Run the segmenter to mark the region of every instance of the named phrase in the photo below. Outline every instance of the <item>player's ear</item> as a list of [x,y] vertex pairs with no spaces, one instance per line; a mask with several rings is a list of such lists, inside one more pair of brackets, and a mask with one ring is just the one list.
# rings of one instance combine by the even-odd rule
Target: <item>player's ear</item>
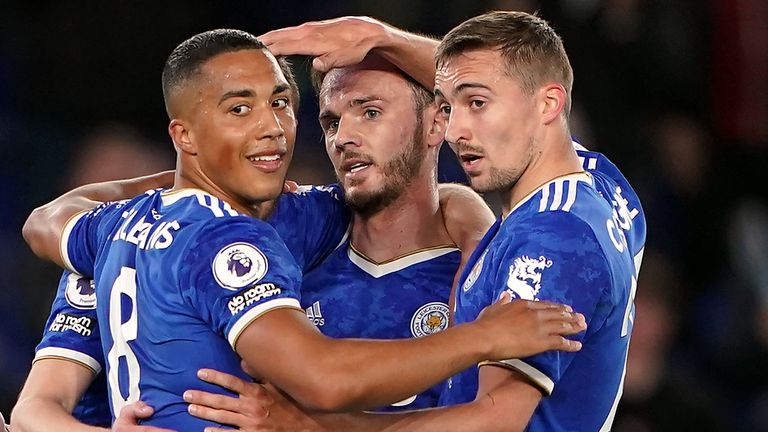
[[425,140],[430,148],[439,145],[444,141],[445,121],[443,116],[438,115],[439,113],[438,106],[434,103],[433,103],[424,108],[423,121],[423,125],[429,125],[429,127],[425,128]]
[[566,107],[567,95],[565,88],[560,84],[552,83],[542,87],[539,92],[539,99],[542,118],[542,123],[548,124],[557,119]]
[[168,128],[169,134],[176,148],[181,151],[188,154],[193,155],[197,155],[197,147],[193,139],[191,139],[191,133],[182,119],[172,119]]

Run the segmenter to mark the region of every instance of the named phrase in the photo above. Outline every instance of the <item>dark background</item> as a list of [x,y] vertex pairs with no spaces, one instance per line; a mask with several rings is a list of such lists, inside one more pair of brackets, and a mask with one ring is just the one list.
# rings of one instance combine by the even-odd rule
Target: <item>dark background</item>
[[[648,241],[637,296],[637,314],[623,399],[614,431],[693,430],[768,430],[768,211],[764,175],[768,167],[768,5],[765,0],[701,0],[425,1],[270,1],[210,2],[178,1],[57,1],[1,2],[0,11],[0,267],[4,285],[0,290],[0,411],[8,415],[26,375],[55,290],[59,269],[35,259],[20,238],[21,227],[30,210],[78,184],[157,171],[174,165],[160,85],[160,73],[166,57],[176,45],[193,34],[213,28],[233,27],[259,34],[272,29],[340,15],[366,14],[414,31],[440,36],[466,18],[493,9],[538,10],[562,35],[575,71],[573,132],[585,146],[604,152],[623,170],[641,196],[648,220]],[[316,104],[307,79],[305,58],[294,60],[303,91],[299,134],[291,177],[306,184],[333,181],[316,120]],[[452,178],[455,171],[447,169],[440,176]]]

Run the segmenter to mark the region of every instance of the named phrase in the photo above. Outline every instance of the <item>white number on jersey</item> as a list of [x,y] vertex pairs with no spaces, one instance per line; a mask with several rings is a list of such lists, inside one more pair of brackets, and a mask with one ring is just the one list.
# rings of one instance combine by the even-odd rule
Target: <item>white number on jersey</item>
[[[136,271],[137,270],[127,267],[122,267],[120,274],[115,281],[110,294],[109,309],[109,326],[113,344],[107,357],[109,367],[108,376],[108,384],[110,388],[114,416],[119,416],[121,410],[125,405],[139,401],[140,396],[139,391],[140,370],[137,358],[127,342],[137,339]],[[119,364],[120,358],[125,358],[128,375],[128,395],[124,397],[120,389],[119,374]],[[131,313],[129,319],[123,324],[121,301],[123,293],[131,300]]]

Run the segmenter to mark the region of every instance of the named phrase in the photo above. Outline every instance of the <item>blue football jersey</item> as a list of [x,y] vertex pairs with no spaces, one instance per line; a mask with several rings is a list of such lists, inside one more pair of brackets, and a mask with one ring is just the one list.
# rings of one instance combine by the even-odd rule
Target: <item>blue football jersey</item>
[[[448,301],[454,277],[460,263],[461,253],[455,246],[448,246],[426,249],[381,263],[376,263],[359,253],[347,240],[315,269],[304,276],[301,292],[301,302],[309,319],[327,336],[341,338],[399,339],[425,336],[447,328],[449,319]],[[396,411],[436,407],[442,387],[442,383],[418,395],[384,408],[378,411]]]
[[[616,167],[598,153],[578,151],[588,171],[554,179],[536,190],[517,204],[503,220],[499,219],[482,240],[463,272],[456,294],[456,323],[475,320],[483,308],[493,303],[503,292],[509,292],[513,299],[546,300],[572,305],[575,310],[584,314],[588,325],[587,331],[576,336],[584,345],[579,353],[548,352],[524,359],[512,359],[499,363],[485,363],[511,368],[529,377],[545,394],[533,415],[527,429],[533,431],[609,430],[622,390],[629,340],[632,328],[634,292],[645,238],[645,221],[637,196]],[[464,403],[474,399],[478,388],[478,369],[472,368],[450,379],[441,398],[441,405]]]
[[348,230],[351,218],[351,213],[344,203],[342,189],[338,184],[323,186],[300,186],[296,192],[283,193],[279,198],[274,211],[266,221],[273,226],[292,254],[299,265],[305,273],[315,267],[335,248],[340,244]]
[[[113,413],[118,413],[123,405],[141,399],[157,410],[147,424],[181,430],[201,430],[205,427],[219,425],[190,416],[181,395],[187,388],[229,394],[221,388],[197,380],[196,371],[202,367],[212,368],[247,379],[239,367],[240,360],[233,348],[239,335],[254,319],[275,308],[300,308],[298,297],[301,273],[293,257],[273,228],[266,223],[237,213],[226,203],[200,190],[184,189],[170,192],[153,191],[128,201],[105,204],[75,217],[66,225],[62,241],[62,256],[68,267],[86,275],[95,275],[97,310],[107,364],[109,394]],[[314,221],[318,229],[323,229],[322,221]]]
[[95,378],[72,413],[75,418],[86,424],[94,426],[111,426],[112,419],[107,397],[107,385],[103,368],[103,355],[96,311],[96,293],[91,279],[64,270],[59,283],[56,296],[40,342],[35,350],[35,361],[52,358],[72,361],[93,371]]

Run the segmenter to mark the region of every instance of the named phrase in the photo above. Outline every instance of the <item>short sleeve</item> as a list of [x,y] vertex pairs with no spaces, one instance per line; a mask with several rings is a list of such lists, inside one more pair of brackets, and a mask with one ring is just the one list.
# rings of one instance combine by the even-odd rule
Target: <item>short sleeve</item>
[[59,283],[58,289],[44,330],[42,339],[35,350],[35,361],[50,358],[64,359],[78,363],[90,369],[97,375],[103,368],[103,354],[96,312],[96,295],[92,280],[75,273],[64,271]]
[[66,268],[73,272],[89,276],[93,275],[93,269],[99,246],[104,243],[103,238],[121,219],[125,205],[128,201],[116,201],[103,203],[93,209],[76,214],[65,224],[61,237],[60,252]]
[[[591,324],[598,325],[603,313],[600,305],[605,302],[609,292],[612,279],[608,263],[595,235],[587,223],[570,213],[564,212],[537,213],[528,224],[514,228],[518,233],[506,249],[500,262],[499,272],[496,276],[494,298],[498,298],[504,292],[511,293],[512,299],[543,300],[566,304],[584,315],[589,329]],[[506,360],[504,364],[527,376],[549,395],[575,356],[573,352],[549,351],[532,357]],[[585,332],[570,338],[583,341]]]
[[241,332],[253,321],[267,312],[279,308],[293,308],[301,310],[298,295],[301,278],[301,271],[283,242],[272,227],[265,223],[245,216],[219,218],[206,223],[197,235],[197,239],[181,261],[187,275],[181,279],[189,282],[182,287],[182,295],[205,321],[209,323],[214,331],[227,338],[233,349]]
[[316,266],[342,242],[349,228],[351,217],[351,213],[344,202],[342,189],[336,184],[325,186],[300,186],[298,191],[283,194],[278,202],[276,210],[267,222],[274,227],[278,234],[282,238],[300,266],[305,273]]

